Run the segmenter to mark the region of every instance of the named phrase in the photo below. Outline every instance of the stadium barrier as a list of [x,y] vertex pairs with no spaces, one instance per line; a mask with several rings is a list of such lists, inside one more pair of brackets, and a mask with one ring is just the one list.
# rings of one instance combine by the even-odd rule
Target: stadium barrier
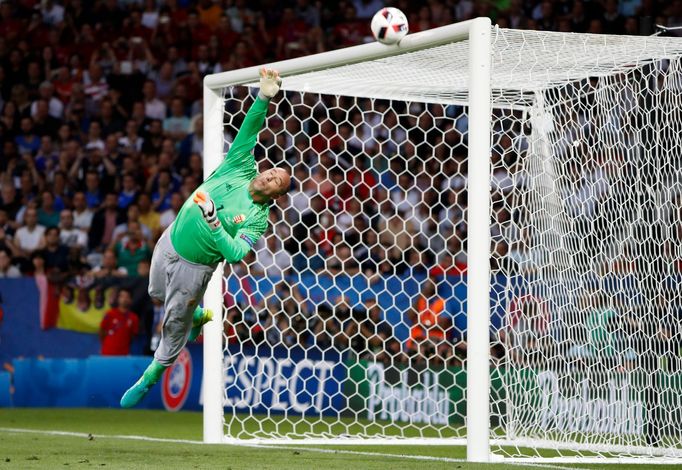
[[12,405],[11,394],[11,376],[9,372],[4,372],[0,372],[0,407],[8,407]]
[[[332,350],[317,351],[312,355],[293,349],[253,347],[236,351],[226,358],[226,411],[277,414],[281,412],[301,416],[334,415],[344,410],[368,421],[397,422],[452,426],[463,423],[467,399],[463,392],[467,377],[463,367],[397,367],[344,357]],[[544,431],[608,432],[614,435],[642,436],[653,412],[672,416],[674,425],[664,431],[668,433],[682,431],[682,372],[654,377],[626,370],[617,374],[577,369],[571,381],[561,380],[555,371],[526,368],[518,370],[500,368],[492,369],[491,390],[497,404],[493,417],[496,422],[512,413],[517,421],[540,426]],[[0,407],[116,407],[127,385],[141,374],[149,360],[141,356],[112,357],[92,356],[85,359],[17,359],[13,361],[14,394],[10,397],[10,373],[0,372]],[[185,349],[174,366],[141,404],[142,408],[176,410],[201,410],[202,352],[200,344]],[[643,401],[653,379],[666,381],[666,391],[659,410],[646,409]],[[507,398],[503,383],[510,380],[508,373],[518,374],[512,394]]]
[[[14,370],[12,379],[14,384],[13,405],[19,407],[119,407],[119,401],[126,388],[140,376],[150,361],[147,356],[91,356],[84,359],[39,359],[35,358],[15,359],[12,363]],[[183,356],[148,396],[140,404],[141,408],[178,410],[182,408],[200,410],[201,368],[201,345],[193,345],[183,352]],[[0,391],[0,406],[9,406],[9,400],[3,402]],[[193,370],[194,363],[198,366],[198,372]],[[0,375],[0,389],[4,381]]]

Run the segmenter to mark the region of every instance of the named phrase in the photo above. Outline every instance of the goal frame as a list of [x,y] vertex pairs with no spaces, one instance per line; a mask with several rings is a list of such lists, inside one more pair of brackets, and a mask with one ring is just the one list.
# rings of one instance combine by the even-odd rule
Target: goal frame
[[[459,41],[469,40],[469,77],[476,77],[469,81],[469,117],[468,178],[469,208],[467,212],[468,240],[467,329],[468,356],[467,360],[466,441],[468,462],[490,462],[490,363],[489,358],[490,266],[490,226],[489,217],[491,205],[490,185],[491,177],[490,153],[491,135],[491,19],[483,17],[408,35],[395,45],[385,45],[375,42],[288,60],[205,76],[203,84],[204,142],[204,178],[208,177],[219,165],[223,157],[223,124],[224,112],[220,91],[224,87],[258,82],[260,69],[264,66],[278,70],[283,77],[388,57]],[[224,407],[223,333],[221,321],[212,321],[204,326],[202,402],[203,400],[203,442],[208,443],[227,443],[223,428]],[[216,312],[223,312],[223,262],[213,274],[204,297],[204,305]],[[354,440],[352,444],[374,444],[386,442],[406,444],[404,439]],[[349,439],[324,439],[325,444],[350,444]],[[410,443],[422,445],[433,443],[433,439],[410,439]],[[313,443],[303,439],[287,443]],[[461,440],[452,439],[452,443],[462,445]],[[435,443],[442,444],[447,440],[439,439]]]

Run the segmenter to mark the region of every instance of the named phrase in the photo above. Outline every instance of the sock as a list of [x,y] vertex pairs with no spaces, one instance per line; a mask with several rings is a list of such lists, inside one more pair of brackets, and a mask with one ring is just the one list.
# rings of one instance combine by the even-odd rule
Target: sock
[[201,321],[203,316],[203,308],[198,306],[194,311],[193,314],[193,326],[201,325]]
[[154,359],[147,368],[144,372],[142,377],[147,385],[153,385],[157,383],[161,377],[167,366],[162,365]]

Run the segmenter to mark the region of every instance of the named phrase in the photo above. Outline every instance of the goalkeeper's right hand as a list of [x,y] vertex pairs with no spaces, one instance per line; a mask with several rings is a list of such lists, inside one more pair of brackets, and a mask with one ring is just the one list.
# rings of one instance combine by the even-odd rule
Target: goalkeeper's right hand
[[281,85],[282,81],[277,71],[273,69],[267,69],[263,67],[260,72],[260,91],[263,95],[269,99],[275,96],[279,90]]
[[220,221],[218,218],[214,203],[207,192],[201,191],[197,191],[192,199],[199,207],[205,220],[211,229],[214,230],[218,229],[221,225]]

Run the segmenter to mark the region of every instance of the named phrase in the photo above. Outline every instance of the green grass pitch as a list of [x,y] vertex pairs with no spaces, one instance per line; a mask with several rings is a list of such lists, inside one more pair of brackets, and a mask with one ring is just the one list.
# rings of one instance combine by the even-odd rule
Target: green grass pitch
[[[97,409],[0,409],[0,469],[11,468],[27,469],[82,468],[119,469],[284,469],[355,469],[430,469],[577,468],[645,469],[648,465],[613,466],[607,465],[475,465],[464,462],[465,451],[464,447],[448,446],[332,446],[260,448],[241,446],[200,444],[202,429],[202,414],[189,412],[169,413],[160,411]],[[672,470],[674,466],[651,465],[651,469]]]

